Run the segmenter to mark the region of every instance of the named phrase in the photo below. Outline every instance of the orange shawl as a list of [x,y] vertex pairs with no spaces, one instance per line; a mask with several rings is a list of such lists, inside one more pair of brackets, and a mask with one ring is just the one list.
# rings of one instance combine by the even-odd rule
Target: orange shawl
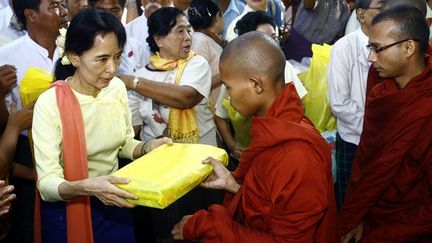
[[[51,87],[56,87],[56,98],[62,124],[62,138],[64,162],[64,178],[68,181],[76,181],[88,178],[88,166],[84,127],[83,117],[81,112],[80,105],[68,83],[63,81],[58,81],[53,83]],[[90,203],[90,196],[81,196],[67,202],[66,210],[67,226],[67,241],[73,243],[79,242],[82,243],[93,243],[93,238]],[[37,195],[35,206],[36,204],[35,220],[39,220],[39,224],[35,221],[35,242],[41,242],[40,229],[40,215],[38,206],[39,198]]]

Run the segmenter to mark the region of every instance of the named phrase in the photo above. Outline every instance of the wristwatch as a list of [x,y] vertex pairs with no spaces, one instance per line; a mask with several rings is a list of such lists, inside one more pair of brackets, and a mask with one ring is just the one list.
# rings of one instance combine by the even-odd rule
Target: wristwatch
[[135,90],[138,84],[139,80],[140,79],[136,76],[135,76],[132,82],[133,82],[132,85],[132,89]]

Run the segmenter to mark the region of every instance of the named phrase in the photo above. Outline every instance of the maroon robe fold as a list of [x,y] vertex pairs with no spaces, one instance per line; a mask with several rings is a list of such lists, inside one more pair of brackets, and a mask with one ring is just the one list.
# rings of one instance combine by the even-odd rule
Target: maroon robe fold
[[372,80],[376,85],[370,89],[367,99],[365,112],[364,127],[360,142],[352,167],[351,177],[343,208],[340,213],[340,219],[341,235],[345,234],[363,222],[365,229],[361,242],[416,242],[421,241],[432,242],[432,105],[432,60],[427,56],[425,69],[422,73],[415,77],[401,90],[393,79]]
[[208,211],[202,210],[194,214],[185,225],[183,232],[185,239],[194,240],[202,239],[206,242],[238,243],[243,242],[336,242],[336,212],[331,171],[331,159],[329,146],[304,115],[299,99],[293,84],[288,84],[283,92],[274,102],[264,117],[257,117],[252,119],[252,143],[242,156],[239,168],[233,173],[236,179],[241,182],[241,187],[229,204],[227,208],[220,205],[212,205]]

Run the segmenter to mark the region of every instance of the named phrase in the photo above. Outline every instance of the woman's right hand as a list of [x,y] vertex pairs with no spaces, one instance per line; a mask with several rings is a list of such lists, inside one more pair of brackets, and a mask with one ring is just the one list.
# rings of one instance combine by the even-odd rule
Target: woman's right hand
[[118,188],[113,184],[126,184],[130,182],[130,179],[118,177],[111,175],[110,175],[86,179],[84,182],[84,187],[88,195],[95,196],[106,205],[110,205],[120,207],[132,208],[135,206],[126,201],[126,199],[137,199],[139,198],[135,195]]

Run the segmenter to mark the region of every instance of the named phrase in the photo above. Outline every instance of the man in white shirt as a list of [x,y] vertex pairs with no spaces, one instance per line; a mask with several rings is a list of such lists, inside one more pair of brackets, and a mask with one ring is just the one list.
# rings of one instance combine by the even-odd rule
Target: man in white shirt
[[19,86],[29,67],[36,67],[49,72],[53,72],[54,65],[58,58],[55,41],[59,33],[59,28],[64,27],[67,23],[67,11],[62,5],[62,0],[42,0],[22,1],[14,0],[13,3],[14,10],[18,19],[24,26],[28,33],[24,36],[1,47],[0,50],[0,65],[8,64],[16,67],[17,85],[13,88],[11,93],[8,98],[8,101],[16,104],[18,109],[22,108],[19,91]]
[[[144,53],[144,47],[141,42],[132,37],[128,36],[121,58],[121,63],[117,72],[117,75],[126,74],[133,74],[137,70],[144,66],[147,62]],[[124,8],[127,0],[88,0],[88,5],[92,8],[98,9],[113,14],[120,22],[122,17]]]
[[365,104],[366,88],[368,72],[370,64],[367,59],[369,52],[366,46],[368,44],[369,34],[372,19],[380,12],[383,0],[356,0],[357,18],[361,25],[359,29],[347,35],[336,42],[332,49],[328,70],[328,81],[329,97],[331,109],[334,115],[337,119],[337,127],[338,131],[336,139],[336,162],[337,168],[335,190],[337,206],[341,208],[350,176],[351,168],[351,164],[359,142],[362,130]]
[[146,39],[148,36],[148,32],[147,19],[153,12],[162,7],[166,7],[171,5],[171,0],[141,0],[141,3],[144,9],[143,14],[130,22],[125,26],[126,32],[128,38],[133,38],[141,44],[143,48],[143,52],[142,61],[144,65],[148,64],[150,55],[151,55]]
[[231,41],[237,37],[238,37],[238,35],[235,31],[235,27],[238,21],[245,15],[250,12],[261,10],[261,11],[265,11],[267,10],[267,6],[268,0],[257,0],[259,1],[246,0],[246,5],[243,11],[243,13],[233,20],[228,27],[226,31],[226,37],[225,37],[227,41]]
[[[19,90],[19,86],[24,76],[29,68],[34,67],[42,69],[49,72],[53,71],[54,65],[58,58],[55,41],[59,33],[59,28],[64,27],[67,22],[67,12],[62,5],[62,0],[13,0],[12,4],[15,14],[27,31],[26,35],[5,45],[0,48],[0,67],[7,64],[15,67],[15,69],[9,69],[10,75],[16,75],[17,83],[12,87],[12,91],[6,97],[8,104],[15,103],[18,109],[22,108]],[[21,179],[16,178],[15,183],[17,198],[15,202],[15,212],[13,225],[10,234],[11,242],[33,242],[33,225],[34,203],[34,181]],[[15,161],[29,168],[33,168],[33,162],[29,142],[27,136],[22,135],[19,139],[15,156]]]

